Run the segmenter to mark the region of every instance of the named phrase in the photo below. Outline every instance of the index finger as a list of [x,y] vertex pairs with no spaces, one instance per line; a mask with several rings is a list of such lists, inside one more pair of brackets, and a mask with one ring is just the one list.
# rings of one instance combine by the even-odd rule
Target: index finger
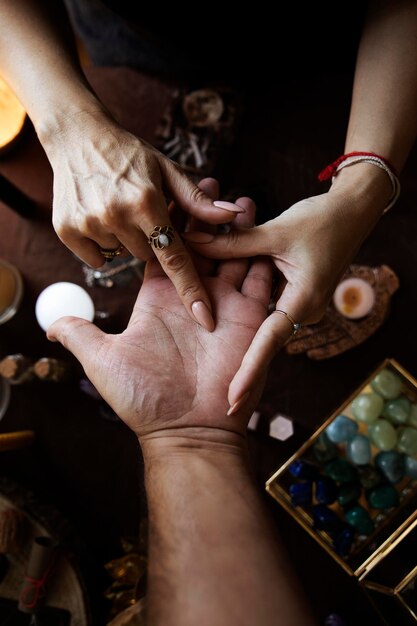
[[166,274],[171,280],[179,296],[191,318],[211,333],[215,327],[210,300],[192,261],[191,257],[184,245],[180,236],[175,231],[168,217],[166,217],[166,222],[155,226],[150,232],[148,240]]

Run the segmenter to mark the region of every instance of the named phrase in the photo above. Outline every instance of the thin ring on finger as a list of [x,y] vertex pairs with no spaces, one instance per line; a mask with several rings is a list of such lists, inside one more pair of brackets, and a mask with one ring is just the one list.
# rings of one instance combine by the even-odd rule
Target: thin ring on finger
[[295,321],[291,315],[285,311],[281,309],[274,309],[272,313],[277,313],[283,316],[288,320],[292,327],[292,335],[294,335],[300,330],[302,326],[301,323]]

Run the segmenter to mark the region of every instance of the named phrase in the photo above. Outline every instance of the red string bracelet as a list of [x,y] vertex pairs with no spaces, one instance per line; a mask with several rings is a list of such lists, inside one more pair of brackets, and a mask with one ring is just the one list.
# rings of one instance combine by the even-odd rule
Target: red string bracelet
[[372,152],[356,151],[339,156],[335,161],[324,168],[318,175],[318,180],[321,182],[325,181],[329,179],[335,174],[337,169],[339,165],[351,157],[373,157],[384,163],[392,172],[396,177],[397,175],[396,171],[393,166],[387,159],[376,154]]
[[324,181],[330,178],[334,180],[340,170],[358,163],[368,163],[376,166],[383,170],[388,176],[392,186],[393,192],[388,204],[382,213],[386,213],[395,203],[400,195],[401,188],[399,180],[394,167],[387,159],[371,152],[356,151],[341,156],[321,171],[318,176],[318,181]]

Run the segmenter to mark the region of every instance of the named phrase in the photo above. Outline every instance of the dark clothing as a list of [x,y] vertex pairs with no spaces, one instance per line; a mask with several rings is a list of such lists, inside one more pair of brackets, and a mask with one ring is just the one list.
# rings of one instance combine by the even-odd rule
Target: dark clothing
[[159,5],[153,0],[149,3],[141,1],[140,6],[132,0],[64,0],[74,25],[94,62],[100,65],[125,65],[173,79],[222,80],[243,86],[266,81],[279,83],[281,76],[303,76],[334,69],[350,71],[353,67],[366,3],[356,3],[360,6],[344,5],[343,24],[333,18],[333,29],[328,27],[329,17],[334,16],[334,4],[329,2],[278,3],[278,22],[269,15],[271,4],[264,2],[252,4],[250,12],[239,11],[231,21],[223,15],[224,3],[216,1],[199,6],[195,16],[190,16],[189,9],[177,3]]

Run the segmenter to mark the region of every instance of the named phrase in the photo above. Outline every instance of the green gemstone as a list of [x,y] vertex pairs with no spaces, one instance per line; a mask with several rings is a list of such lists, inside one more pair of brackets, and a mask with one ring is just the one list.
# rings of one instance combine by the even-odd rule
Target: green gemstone
[[374,467],[370,465],[366,465],[360,466],[357,469],[359,480],[364,489],[368,490],[372,489],[382,482],[384,478],[379,470]]
[[337,459],[330,462],[325,466],[325,474],[337,482],[344,483],[353,481],[356,477],[356,471],[354,467],[347,461],[343,459]]
[[337,449],[336,445],[332,442],[330,440],[325,432],[322,432],[319,436],[313,445],[313,452],[315,457],[319,463],[325,463],[333,459],[337,456]]
[[341,506],[345,507],[352,504],[358,500],[360,496],[361,492],[361,485],[356,482],[344,483],[346,484],[341,485],[338,493],[337,500]]
[[415,456],[417,453],[417,430],[411,427],[406,426],[398,429],[398,440],[397,449],[398,451],[410,456]]
[[408,417],[407,424],[415,428],[417,428],[417,404],[412,404],[410,409],[410,413]]
[[352,412],[356,419],[362,422],[373,423],[381,414],[384,403],[382,397],[375,393],[368,393],[364,394],[361,394],[354,399],[351,405]]
[[384,406],[383,410],[382,415],[397,425],[404,424],[406,423],[410,414],[411,408],[411,402],[404,396],[400,396],[402,397],[396,399],[387,401]]
[[384,369],[375,377],[371,383],[371,387],[379,394],[385,399],[394,399],[398,397],[401,393],[402,383],[401,378],[389,369]]
[[358,532],[362,535],[368,535],[372,533],[374,529],[374,525],[371,518],[366,510],[360,505],[357,505],[347,511],[345,515],[345,520],[350,524],[357,529]]
[[385,451],[393,449],[397,443],[397,434],[396,430],[388,420],[382,419],[378,419],[377,421],[370,425],[368,429],[371,441],[378,449]]
[[395,488],[389,485],[382,485],[377,487],[371,491],[367,495],[367,499],[372,508],[379,509],[384,509],[393,507],[398,505],[399,501],[399,497],[397,492]]

